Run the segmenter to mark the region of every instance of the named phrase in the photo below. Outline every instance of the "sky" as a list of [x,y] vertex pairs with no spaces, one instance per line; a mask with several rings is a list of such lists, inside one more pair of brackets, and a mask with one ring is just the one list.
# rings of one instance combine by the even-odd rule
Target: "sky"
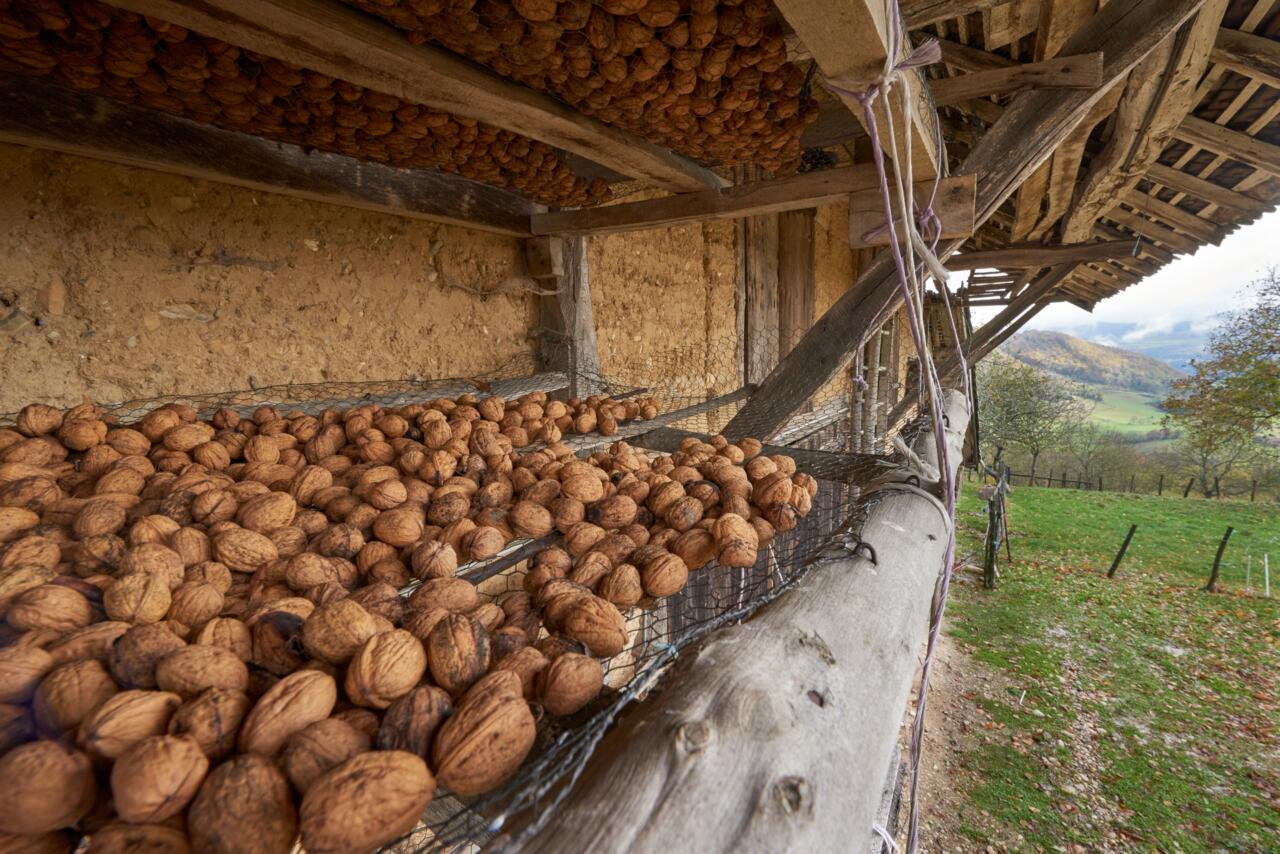
[[[1053,303],[1028,324],[1027,328],[1059,331],[1078,334],[1099,322],[1138,323],[1139,327],[1124,336],[1130,341],[1169,331],[1179,322],[1188,321],[1206,331],[1217,325],[1217,314],[1248,305],[1247,289],[1269,266],[1280,265],[1280,210],[1262,215],[1255,223],[1238,229],[1223,240],[1220,246],[1204,245],[1193,255],[1179,257],[1153,275],[1102,301],[1090,313],[1068,303]],[[995,314],[999,308],[973,312],[975,326]],[[953,287],[960,284],[952,278]]]

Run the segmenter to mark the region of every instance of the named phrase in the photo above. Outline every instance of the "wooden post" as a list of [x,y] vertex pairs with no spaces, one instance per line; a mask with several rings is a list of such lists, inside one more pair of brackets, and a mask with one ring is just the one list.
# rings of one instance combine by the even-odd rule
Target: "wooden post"
[[1207,592],[1214,592],[1219,575],[1221,559],[1234,530],[1232,526],[1228,526],[1217,550],[1211,575],[1204,589]]
[[1107,573],[1108,578],[1114,577],[1125,555],[1138,526],[1132,523],[1124,540]]
[[1185,499],[1189,496],[1189,493],[1195,481],[1195,477],[1193,475],[1188,481],[1187,485],[1184,489],[1182,497]]
[[1220,480],[1220,476],[1216,475],[1214,477],[1214,481],[1213,498],[1221,498]]
[[1129,491],[1131,493],[1135,492],[1136,482],[1136,473],[1132,473],[1130,482]]
[[1098,478],[1098,483],[1097,487],[1098,491],[1103,491],[1104,488],[1103,483],[1103,478],[1100,474]]
[[779,354],[778,256],[779,238],[779,219],[776,213],[747,218],[744,230],[745,315],[744,322],[744,374],[747,383],[758,383],[768,376],[778,362]]
[[601,381],[601,370],[592,310],[587,253],[587,238],[580,236],[534,238],[526,241],[526,261],[530,276],[539,282],[544,290],[554,289],[556,293],[540,295],[539,304],[542,337],[540,351],[543,366],[549,370],[562,370],[568,374],[571,396],[585,396],[598,388]]
[[813,323],[815,308],[815,236],[816,209],[782,212],[777,216],[778,240],[777,278],[778,296],[778,356],[786,356]]
[[1159,477],[1158,483],[1157,494],[1158,496],[1162,496],[1163,490],[1164,474],[1162,473]]
[[1256,501],[1257,484],[1257,480],[1253,479],[1251,482],[1250,501],[1251,503]]
[[[837,546],[790,591],[746,622],[717,629],[694,651],[683,652],[663,684],[607,734],[550,822],[526,840],[513,825],[510,842],[525,852],[618,852],[827,850],[839,839],[838,847],[859,850],[869,845],[891,752],[907,703],[948,534],[947,523],[936,500],[889,483],[879,488],[860,536],[875,550],[878,562]],[[958,465],[969,415],[962,394],[946,393],[950,458]],[[913,448],[928,462],[937,466],[931,430]]]
[[877,435],[876,430],[878,418],[877,407],[879,396],[881,353],[884,336],[877,334],[872,335],[865,348],[863,362],[863,376],[866,386],[864,397],[864,411],[862,419],[863,430],[859,445],[863,452],[873,452]]

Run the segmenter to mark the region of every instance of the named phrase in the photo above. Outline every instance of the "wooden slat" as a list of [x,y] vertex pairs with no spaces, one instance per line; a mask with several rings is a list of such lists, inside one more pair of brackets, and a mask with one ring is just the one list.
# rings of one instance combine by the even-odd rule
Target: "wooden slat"
[[1198,145],[1266,172],[1274,176],[1280,176],[1280,147],[1194,116],[1187,116],[1177,129],[1176,136],[1185,141]]
[[779,213],[778,267],[779,354],[784,355],[790,351],[812,324],[815,311],[815,229],[816,211],[811,209]]
[[1254,34],[1226,28],[1218,30],[1217,40],[1212,53],[1212,62],[1258,81],[1276,89],[1280,89],[1280,42]]
[[[963,175],[940,180],[934,196],[934,181],[916,183],[914,199],[918,210],[933,196],[933,210],[939,220],[943,239],[963,238],[972,235],[975,229],[974,210],[976,186],[972,176]],[[849,245],[855,249],[886,245],[889,243],[882,194],[878,191],[849,195],[848,202]],[[893,198],[895,220],[900,217],[897,199]]]
[[955,104],[969,99],[1009,93],[1025,89],[1077,88],[1082,89],[1098,88],[1102,81],[1103,56],[1097,52],[1081,56],[1073,56],[942,78],[931,82],[935,103],[940,107]]
[[745,222],[744,266],[745,280],[744,375],[747,383],[758,383],[774,369],[779,359],[778,253],[779,229],[779,214],[765,214],[748,218]]
[[1020,241],[1029,236],[1041,216],[1043,200],[1048,187],[1052,165],[1052,161],[1048,161],[1031,174],[1018,189],[1015,200],[1015,212],[1011,230],[1011,240]]
[[1149,168],[1146,177],[1150,180],[1177,192],[1193,196],[1216,205],[1247,213],[1255,214],[1268,206],[1259,200],[1216,183],[1165,165],[1157,162]]
[[[784,423],[801,404],[833,377],[871,331],[875,330],[900,306],[899,286],[891,258],[881,257],[872,263],[849,290],[817,322],[725,428],[726,435],[767,435]],[[1083,90],[1036,90],[1020,93],[964,161],[959,171],[977,174],[976,226],[985,222],[1086,116],[1100,97],[1100,92]],[[1103,52],[1105,80],[1118,80],[1201,7],[1203,0],[1112,0],[1082,26],[1063,47],[1063,53]],[[960,248],[958,242],[942,247],[943,258]]]
[[1190,254],[1196,251],[1198,244],[1194,239],[1181,234],[1157,222],[1145,219],[1133,212],[1117,206],[1107,213],[1106,217],[1116,223],[1132,230],[1137,234],[1160,243],[1176,251]]
[[948,270],[998,269],[1013,268],[1047,267],[1071,262],[1078,263],[1108,259],[1128,255],[1132,249],[1132,241],[1110,241],[1088,244],[1063,245],[1021,244],[993,250],[968,252],[950,257],[945,264]]
[[[883,76],[887,61],[900,61],[909,49],[909,40],[904,38],[900,56],[888,57],[888,12],[884,0],[777,0],[776,5],[828,80],[848,90],[863,91],[878,83]],[[916,179],[931,177],[946,169],[944,152],[937,150],[940,137],[936,109],[933,105],[923,76],[918,69],[905,72],[912,81],[913,99],[904,109],[900,94],[892,99],[894,118],[900,139],[909,122],[913,130],[912,165]],[[880,139],[887,155],[899,161],[901,152],[895,151],[891,143],[884,98],[877,98],[874,104]],[[855,97],[839,95],[852,114],[861,120],[863,110]]]
[[878,176],[873,166],[863,165],[798,174],[787,178],[747,183],[721,190],[709,190],[641,201],[540,214],[531,224],[535,234],[598,234],[666,227],[688,222],[736,218],[833,204],[850,194],[878,191]]
[[1128,190],[1120,200],[1137,210],[1175,227],[1202,242],[1216,245],[1222,240],[1224,232],[1218,225],[1180,207],[1164,202],[1153,194],[1145,194],[1135,190]]
[[157,111],[146,110],[57,85],[40,78],[0,75],[0,141],[55,151],[332,204],[464,226],[516,236],[529,235],[529,214],[542,209],[515,193],[433,171],[399,169],[335,154],[325,153],[208,126]]
[[977,12],[982,12],[1008,0],[906,0],[902,4],[902,12],[909,28],[919,29],[948,20],[965,16]]
[[1016,67],[1018,63],[1006,57],[943,38],[936,39],[942,50],[943,62],[967,73],[975,73]]
[[622,173],[678,192],[723,185],[712,172],[674,153],[584,115],[556,99],[521,86],[439,48],[410,45],[404,34],[389,24],[329,0],[111,0],[115,6],[177,24],[208,36],[418,104],[489,123],[580,155]]

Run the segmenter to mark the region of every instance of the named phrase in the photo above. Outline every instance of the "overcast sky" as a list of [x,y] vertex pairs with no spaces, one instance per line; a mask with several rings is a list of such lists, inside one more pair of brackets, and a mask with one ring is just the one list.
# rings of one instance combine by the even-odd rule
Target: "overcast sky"
[[[1215,325],[1217,313],[1240,308],[1248,303],[1246,287],[1272,265],[1280,265],[1280,210],[1264,215],[1253,224],[1236,230],[1218,246],[1207,245],[1191,256],[1181,256],[1151,276],[1117,294],[1102,301],[1089,313],[1068,303],[1053,303],[1029,323],[1028,328],[1075,332],[1099,322],[1137,322],[1141,327],[1124,337],[1132,340],[1145,334],[1167,331],[1180,321],[1189,321],[1210,328]],[[974,313],[975,325],[990,317],[997,309]]]

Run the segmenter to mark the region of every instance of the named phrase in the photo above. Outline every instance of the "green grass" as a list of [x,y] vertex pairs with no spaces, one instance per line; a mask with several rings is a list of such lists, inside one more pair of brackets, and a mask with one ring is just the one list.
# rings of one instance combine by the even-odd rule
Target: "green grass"
[[[1200,591],[1225,525],[1239,529],[1227,559],[1238,562],[1247,548],[1280,556],[1280,511],[1243,504],[1023,488],[1011,496],[1014,562],[1004,566],[997,591],[959,584],[948,612],[948,630],[980,662],[1000,672],[1012,688],[976,700],[990,721],[962,761],[973,772],[962,785],[971,804],[960,830],[978,843],[1019,836],[1028,850],[1127,850],[1263,852],[1280,850],[1280,697],[1280,598],[1261,598],[1242,594],[1243,574],[1226,576],[1223,592],[1210,595]],[[971,489],[962,500],[960,554],[978,553],[986,515]],[[1140,527],[1116,580],[1104,575],[1130,521]]]
[[1117,432],[1127,435],[1143,434],[1160,428],[1163,415],[1158,406],[1162,399],[1160,395],[1117,389],[1102,390],[1102,400],[1095,405],[1090,420],[1104,430]]

